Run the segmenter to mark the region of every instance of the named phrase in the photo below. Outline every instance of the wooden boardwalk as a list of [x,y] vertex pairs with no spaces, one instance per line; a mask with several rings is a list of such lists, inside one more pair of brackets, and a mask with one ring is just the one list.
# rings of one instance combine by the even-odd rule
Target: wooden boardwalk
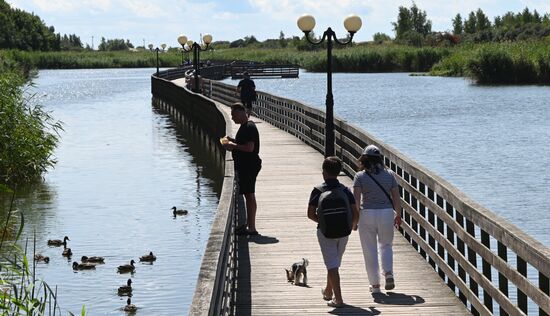
[[[239,273],[237,315],[320,315],[328,313],[339,315],[371,315],[384,314],[407,315],[460,315],[469,314],[465,307],[439,278],[434,271],[400,234],[396,233],[394,252],[396,287],[392,292],[374,296],[370,294],[358,233],[352,232],[341,268],[341,278],[343,297],[348,307],[336,310],[327,306],[320,293],[326,281],[326,272],[316,237],[316,224],[307,218],[307,203],[312,187],[322,182],[321,167],[324,156],[291,135],[254,117],[260,134],[261,141],[260,154],[264,164],[257,180],[257,228],[262,236],[239,239]],[[308,287],[294,286],[287,282],[284,269],[303,258],[309,258],[308,277]],[[342,175],[339,180],[348,186],[352,186],[352,180]],[[234,124],[233,137],[239,126]],[[246,268],[248,258],[250,269]]]
[[[256,195],[258,206],[256,225],[261,235],[254,237],[239,237],[238,248],[239,263],[237,291],[237,315],[366,315],[470,315],[468,311],[451,290],[445,285],[429,265],[400,234],[396,232],[394,242],[394,269],[397,287],[392,291],[374,295],[369,292],[367,276],[357,231],[352,233],[350,237],[340,270],[342,291],[346,307],[335,309],[327,306],[320,292],[326,281],[326,271],[316,237],[316,224],[307,218],[307,203],[312,187],[322,182],[321,166],[323,155],[291,135],[255,117],[261,140],[260,155],[263,161],[262,168],[257,180]],[[284,268],[288,268],[293,262],[299,261],[302,257],[309,258],[308,277],[308,287],[295,286],[287,282]],[[338,179],[347,186],[352,186],[352,180],[345,175]],[[233,138],[240,126],[233,124]],[[223,107],[230,115],[230,107]],[[175,81],[183,85],[180,79]]]

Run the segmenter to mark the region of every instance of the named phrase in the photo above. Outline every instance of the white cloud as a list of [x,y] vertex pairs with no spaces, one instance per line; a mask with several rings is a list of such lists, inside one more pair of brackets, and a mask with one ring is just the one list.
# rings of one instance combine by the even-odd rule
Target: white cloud
[[170,11],[166,11],[161,8],[158,2],[153,2],[145,0],[124,0],[120,2],[123,7],[128,9],[138,17],[153,18],[159,18],[164,17],[168,15]]

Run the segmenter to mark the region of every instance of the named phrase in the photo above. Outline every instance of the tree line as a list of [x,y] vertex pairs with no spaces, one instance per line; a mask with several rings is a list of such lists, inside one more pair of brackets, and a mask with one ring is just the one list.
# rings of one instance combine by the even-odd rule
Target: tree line
[[[397,21],[392,23],[395,34],[395,40],[399,43],[417,46],[442,43],[447,44],[456,44],[460,41],[480,43],[485,42],[498,42],[526,40],[538,40],[550,36],[550,12],[542,15],[535,10],[531,12],[528,7],[519,13],[508,12],[501,16],[497,16],[491,21],[481,8],[470,12],[465,19],[458,13],[452,20],[452,32],[432,32],[432,21],[428,19],[426,11],[422,10],[414,2],[410,8],[399,6]],[[374,41],[379,42],[391,40],[389,36],[377,32],[374,36]]]

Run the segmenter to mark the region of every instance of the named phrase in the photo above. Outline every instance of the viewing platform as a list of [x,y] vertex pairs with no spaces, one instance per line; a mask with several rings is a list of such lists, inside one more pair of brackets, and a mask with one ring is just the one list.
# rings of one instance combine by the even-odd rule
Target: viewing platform
[[[349,187],[355,170],[355,161],[364,146],[375,143],[380,149],[386,165],[396,173],[400,189],[403,223],[394,239],[394,266],[397,288],[373,296],[368,289],[368,282],[357,232],[352,233],[340,270],[343,296],[347,307],[335,309],[326,306],[320,292],[326,281],[326,272],[315,234],[316,225],[307,218],[307,203],[311,189],[322,181],[321,169],[324,134],[324,112],[301,103],[259,91],[253,119],[259,130],[261,141],[260,155],[263,161],[256,188],[256,198],[258,203],[257,228],[261,235],[256,237],[235,236],[235,227],[242,222],[243,201],[235,192],[231,152],[225,155],[225,180],[216,217],[204,257],[190,315],[376,315],[380,314],[411,315],[427,314],[440,315],[490,314],[511,315],[548,315],[550,311],[549,281],[550,271],[550,250],[516,227],[473,201],[443,179],[408,158],[395,149],[345,121],[335,117],[336,137],[336,154],[344,161],[344,174],[338,178]],[[176,116],[186,116],[210,136],[209,146],[217,145],[217,139],[227,134],[234,136],[238,127],[231,123],[228,105],[237,101],[234,86],[205,79],[204,96],[185,89],[183,79],[164,79],[162,74],[152,78],[152,91],[156,104]],[[307,287],[295,286],[287,282],[284,269],[304,257],[309,259]]]

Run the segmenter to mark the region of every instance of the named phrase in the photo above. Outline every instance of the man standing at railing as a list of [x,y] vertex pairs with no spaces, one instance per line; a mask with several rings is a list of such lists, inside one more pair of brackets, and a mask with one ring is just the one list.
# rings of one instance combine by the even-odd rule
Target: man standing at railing
[[245,107],[248,115],[252,112],[252,102],[256,100],[256,96],[255,85],[254,81],[250,79],[249,73],[246,70],[243,74],[243,79],[238,83],[237,90],[237,94],[241,93],[240,94],[240,98],[242,103]]
[[234,166],[239,186],[239,193],[244,195],[246,202],[247,224],[237,228],[236,233],[240,235],[248,235],[253,236],[258,235],[255,224],[257,206],[255,196],[255,185],[257,176],[261,168],[262,161],[259,156],[260,143],[259,132],[254,122],[250,120],[244,107],[241,103],[236,103],[232,105],[231,116],[233,121],[240,126],[234,139],[228,136],[226,136],[220,140],[225,149],[232,151]]

